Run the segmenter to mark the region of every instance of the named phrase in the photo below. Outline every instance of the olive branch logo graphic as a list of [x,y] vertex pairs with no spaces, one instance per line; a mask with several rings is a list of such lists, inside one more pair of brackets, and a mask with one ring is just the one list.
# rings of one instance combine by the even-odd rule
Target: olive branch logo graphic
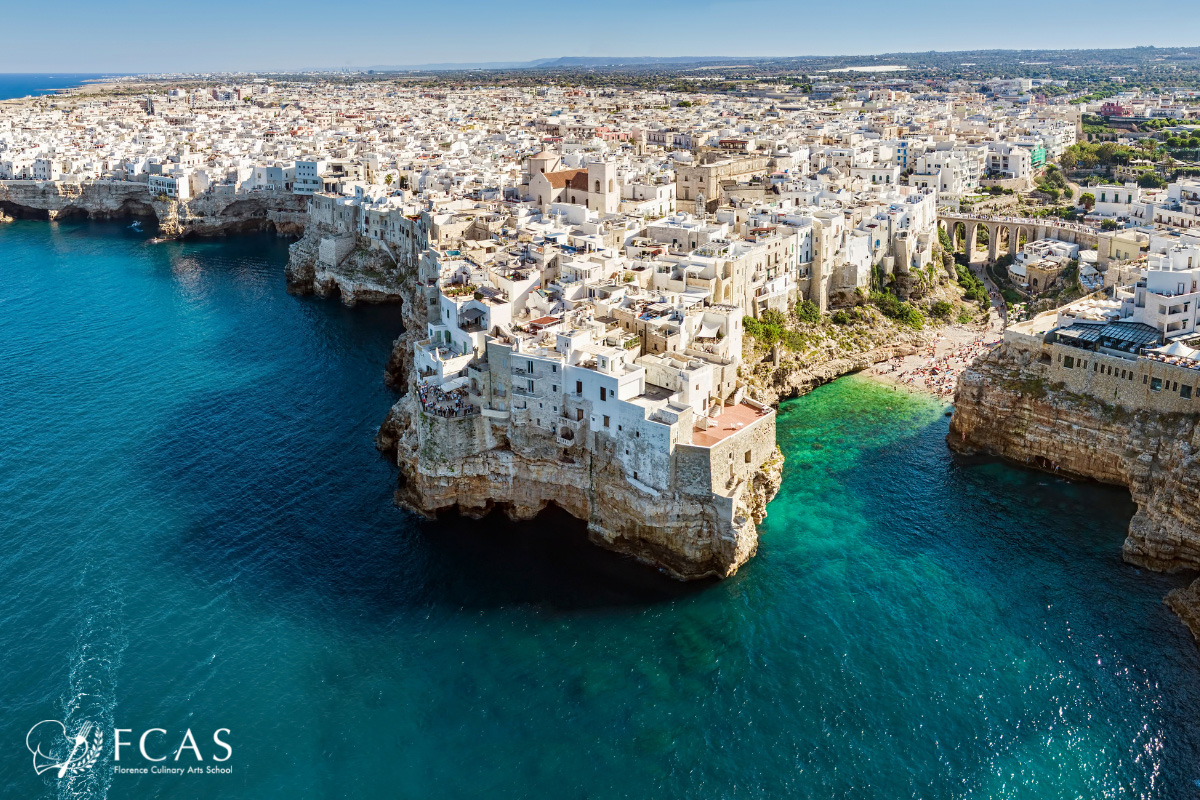
[[[68,735],[66,726],[59,720],[43,720],[31,728],[26,737],[27,748],[32,753],[35,772],[40,775],[52,770],[57,770],[57,777],[62,778],[69,774],[77,774],[94,766],[99,758],[104,742],[104,735],[102,730],[86,720],[73,736]],[[61,759],[53,753],[60,752],[63,744],[70,745],[66,757]]]

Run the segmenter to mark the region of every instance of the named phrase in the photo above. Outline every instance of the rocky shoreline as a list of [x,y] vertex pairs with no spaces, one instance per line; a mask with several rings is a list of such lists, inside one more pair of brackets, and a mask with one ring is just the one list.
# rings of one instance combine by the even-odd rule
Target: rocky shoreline
[[14,217],[55,220],[80,219],[114,220],[133,219],[154,220],[167,237],[217,236],[270,230],[282,236],[302,236],[307,222],[307,198],[287,192],[255,192],[247,194],[205,194],[183,203],[151,196],[145,183],[97,180],[80,183],[56,181],[22,181],[0,181],[0,212]]
[[[961,377],[947,441],[952,450],[963,454],[984,453],[1057,474],[1127,487],[1138,508],[1130,523],[1122,554],[1125,562],[1165,573],[1200,569],[1200,416],[1131,410],[1087,395],[1076,394],[1044,378],[1033,354],[1004,342],[974,364]],[[1190,587],[1173,591],[1165,600],[1200,641],[1200,582],[1198,578]]]

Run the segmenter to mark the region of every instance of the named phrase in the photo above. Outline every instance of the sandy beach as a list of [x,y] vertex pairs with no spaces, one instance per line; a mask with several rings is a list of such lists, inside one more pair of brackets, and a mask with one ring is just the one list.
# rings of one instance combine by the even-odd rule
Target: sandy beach
[[987,327],[951,325],[940,330],[931,344],[920,348],[913,354],[878,363],[864,371],[865,375],[914,393],[919,392],[936,396],[947,406],[952,401],[958,377],[974,359],[992,349],[1002,338],[1004,323],[998,308],[999,296],[994,294]]

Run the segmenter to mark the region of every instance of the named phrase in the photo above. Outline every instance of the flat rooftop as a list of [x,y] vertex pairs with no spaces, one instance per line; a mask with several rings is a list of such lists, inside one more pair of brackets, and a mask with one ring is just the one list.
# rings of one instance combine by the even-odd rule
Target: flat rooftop
[[714,418],[715,425],[703,431],[693,430],[693,445],[705,447],[711,447],[741,430],[762,417],[767,416],[770,412],[763,413],[743,402],[737,405],[724,407],[720,416]]

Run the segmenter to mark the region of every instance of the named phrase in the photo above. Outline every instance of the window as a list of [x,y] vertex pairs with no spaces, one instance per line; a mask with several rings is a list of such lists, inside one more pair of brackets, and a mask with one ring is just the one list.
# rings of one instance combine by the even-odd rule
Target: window
[[[600,401],[606,401],[607,397],[607,391],[606,387],[600,387],[599,397],[600,395]],[[606,424],[607,426],[607,421]]]
[[751,463],[752,455],[752,450],[747,450],[744,455],[745,463]]
[[554,393],[558,393],[559,389],[560,388],[556,385],[552,385],[552,392]]
[[530,361],[527,362],[527,370],[531,375],[534,371],[534,362],[530,360]]
[[610,417],[607,415],[603,415],[603,427],[608,428],[610,425]]
[[1179,393],[1180,397],[1186,399],[1190,399],[1192,395],[1192,387],[1185,385],[1180,387]]
[[576,382],[576,387],[575,392],[577,395],[582,394],[582,384],[581,380]]
[[1075,359],[1071,356],[1065,356],[1063,359],[1063,364],[1065,368],[1074,368],[1074,363]]
[[1158,378],[1154,378],[1150,380],[1150,389],[1153,391],[1160,391],[1162,388],[1162,379]]

